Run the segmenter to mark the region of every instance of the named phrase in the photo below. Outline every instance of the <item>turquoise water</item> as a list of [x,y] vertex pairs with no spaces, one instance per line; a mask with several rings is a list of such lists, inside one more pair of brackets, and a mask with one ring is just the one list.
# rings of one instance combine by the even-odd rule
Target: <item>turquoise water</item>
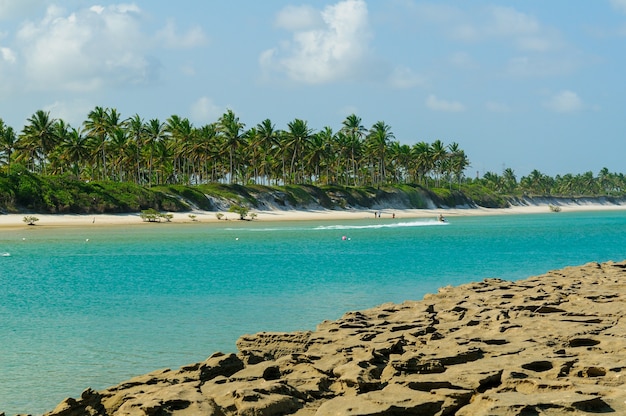
[[139,374],[161,368],[173,368],[203,360],[215,351],[234,352],[236,339],[243,333],[313,329],[323,319],[336,319],[349,310],[368,308],[382,303],[418,299],[444,285],[456,285],[489,277],[516,279],[544,273],[549,270],[594,261],[622,260],[626,258],[626,211],[571,213],[452,218],[446,225],[430,219],[377,219],[323,222],[240,222],[172,224],[140,224],[131,227],[61,228],[40,226],[0,231],[0,251],[11,254],[0,259],[0,410],[8,413],[41,413],[51,409],[67,396],[78,397],[86,387],[102,389]]

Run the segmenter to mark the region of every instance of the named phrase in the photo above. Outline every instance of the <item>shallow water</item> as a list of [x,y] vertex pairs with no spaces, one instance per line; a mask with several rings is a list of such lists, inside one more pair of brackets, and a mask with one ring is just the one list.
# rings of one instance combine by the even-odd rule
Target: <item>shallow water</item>
[[445,224],[429,219],[379,219],[314,222],[241,222],[137,225],[88,228],[27,227],[0,231],[0,251],[11,255],[0,257],[0,361],[0,410],[8,413],[41,413],[51,409],[67,396],[78,397],[86,387],[103,389],[133,376],[164,367],[175,368],[204,359],[214,351],[235,352],[235,340],[243,333],[312,329],[323,319],[336,319],[348,310],[365,309],[382,303],[418,299],[444,285],[456,285],[489,277],[519,279],[569,265],[626,259],[626,211],[546,214],[455,218]]

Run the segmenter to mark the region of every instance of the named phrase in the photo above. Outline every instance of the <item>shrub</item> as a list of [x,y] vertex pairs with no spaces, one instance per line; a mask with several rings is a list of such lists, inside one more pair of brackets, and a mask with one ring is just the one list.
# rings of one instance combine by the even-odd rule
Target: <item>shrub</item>
[[238,214],[240,216],[240,220],[245,220],[245,218],[248,214],[249,210],[248,208],[240,205],[232,205],[229,210],[229,212],[233,212]]
[[26,216],[23,218],[23,222],[27,223],[29,225],[35,225],[36,222],[40,219],[35,216]]

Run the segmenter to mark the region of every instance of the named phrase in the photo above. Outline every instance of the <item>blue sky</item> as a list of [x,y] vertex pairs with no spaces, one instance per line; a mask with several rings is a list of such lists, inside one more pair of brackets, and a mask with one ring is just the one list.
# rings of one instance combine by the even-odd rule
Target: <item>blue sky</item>
[[45,110],[77,127],[95,106],[116,108],[125,118],[137,114],[146,119],[165,119],[173,114],[188,118],[197,126],[215,121],[230,107],[249,128],[269,117],[280,129],[295,118],[304,118],[315,131],[329,125],[336,131],[347,114],[356,113],[367,128],[381,119],[391,126],[397,140],[410,145],[420,141],[457,142],[470,158],[469,176],[512,168],[520,178],[535,169],[550,175],[608,170],[626,173],[626,64],[626,0],[529,0],[491,1],[351,0],[267,1],[145,0],[130,2],[70,0],[0,0],[0,118],[19,131],[36,110]]

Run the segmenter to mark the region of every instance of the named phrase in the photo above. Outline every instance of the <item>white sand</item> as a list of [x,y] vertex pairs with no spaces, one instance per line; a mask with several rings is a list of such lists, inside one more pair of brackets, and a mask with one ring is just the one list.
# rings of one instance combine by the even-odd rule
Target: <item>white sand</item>
[[[440,213],[447,218],[463,216],[520,214],[546,213],[550,212],[549,205],[533,205],[499,209],[476,208],[460,209],[413,209],[407,210],[385,209],[379,211],[382,219],[391,219],[395,213],[395,219],[410,218],[436,218]],[[38,219],[35,226],[56,226],[71,227],[121,225],[133,225],[150,224],[143,221],[138,214],[121,214],[117,215],[103,214],[96,215],[32,214]],[[348,220],[374,218],[376,210],[296,210],[250,211],[257,215],[254,221],[292,221],[315,220]],[[173,213],[172,223],[192,223],[191,215],[195,215],[195,220],[202,223],[218,222],[215,212],[195,211],[191,213]],[[626,210],[626,205],[600,204],[570,204],[561,206],[562,212],[588,211]],[[0,215],[0,228],[28,227],[23,220],[25,214]],[[238,215],[224,212],[224,217],[230,220],[238,220]]]

